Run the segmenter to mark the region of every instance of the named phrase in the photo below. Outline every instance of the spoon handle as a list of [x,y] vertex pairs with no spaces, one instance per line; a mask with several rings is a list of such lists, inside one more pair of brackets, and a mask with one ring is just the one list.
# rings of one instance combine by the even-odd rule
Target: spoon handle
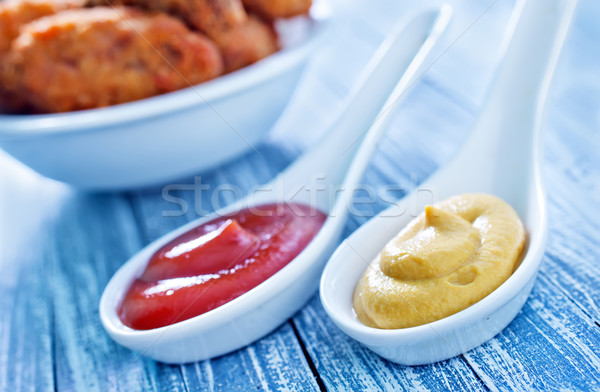
[[[448,24],[452,13],[451,6],[445,5],[438,8],[421,12],[412,18],[398,23],[392,32],[381,45],[361,75],[344,102],[338,117],[321,141],[276,178],[273,183],[278,187],[289,188],[304,184],[314,183],[316,177],[331,185],[340,185],[348,172],[353,172],[351,176],[344,181],[343,189],[352,190],[365,169],[378,137],[384,129],[394,106],[421,75],[426,60]],[[329,202],[317,201],[318,206],[328,211],[331,207]],[[352,161],[361,146],[361,159]],[[371,141],[367,147],[362,144],[366,136]]]
[[453,160],[428,182],[441,193],[439,199],[460,192],[488,189],[508,201],[520,212],[519,197],[530,184],[541,187],[538,179],[540,155],[540,131],[544,104],[558,59],[578,0],[519,0],[509,24],[512,35],[507,33],[506,51],[495,80],[488,94],[488,98],[474,129],[466,143]]

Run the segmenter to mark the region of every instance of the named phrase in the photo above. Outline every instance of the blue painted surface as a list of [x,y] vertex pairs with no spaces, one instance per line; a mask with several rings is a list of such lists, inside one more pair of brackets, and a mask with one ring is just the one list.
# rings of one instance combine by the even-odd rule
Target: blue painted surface
[[[187,391],[202,390],[523,390],[600,390],[600,160],[600,29],[596,25],[600,11],[595,0],[581,0],[578,16],[563,53],[549,101],[545,125],[545,179],[549,196],[550,234],[543,265],[531,295],[520,314],[503,332],[487,343],[459,357],[428,366],[404,367],[383,360],[336,329],[325,313],[316,295],[300,312],[274,332],[246,348],[220,358],[182,366],[168,366],[145,359],[111,341],[102,329],[97,314],[99,297],[107,281],[120,265],[145,244],[197,216],[191,191],[177,193],[191,206],[185,214],[171,217],[177,206],[162,199],[161,187],[126,193],[86,194],[42,178],[0,152],[0,390],[62,391],[149,390]],[[412,91],[396,116],[362,180],[379,190],[385,183],[399,186],[390,196],[401,196],[448,160],[468,134],[498,60],[496,53],[513,1],[456,1],[458,17],[448,42],[453,44]],[[345,2],[339,35],[330,41],[331,49],[316,56],[287,114],[274,129],[269,139],[254,152],[209,173],[198,173],[202,182],[213,187],[234,183],[243,195],[287,166],[308,145],[316,141],[358,73],[398,15],[415,6],[406,1],[379,0],[367,6],[357,1]],[[382,198],[371,204],[358,200],[345,231],[346,236],[387,205]],[[223,192],[214,204],[209,193],[200,195],[201,206],[207,210],[235,201],[235,194]],[[178,183],[191,184],[195,180],[186,178]]]

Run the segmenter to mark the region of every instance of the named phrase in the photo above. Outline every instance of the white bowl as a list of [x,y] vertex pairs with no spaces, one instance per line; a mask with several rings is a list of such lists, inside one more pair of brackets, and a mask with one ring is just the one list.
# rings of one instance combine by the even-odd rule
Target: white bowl
[[213,167],[254,148],[283,112],[300,78],[306,62],[323,35],[330,13],[326,3],[321,2],[313,7],[310,18],[301,17],[279,22],[277,26],[283,46],[279,52],[243,69],[202,84],[163,95],[111,107],[59,114],[29,115],[0,115],[0,147],[17,159],[43,175],[78,187],[92,189],[117,189],[153,185]]

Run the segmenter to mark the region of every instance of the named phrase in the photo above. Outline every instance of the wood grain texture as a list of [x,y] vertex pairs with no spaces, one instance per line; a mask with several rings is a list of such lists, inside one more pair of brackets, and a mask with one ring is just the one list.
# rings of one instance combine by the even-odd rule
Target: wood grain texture
[[231,391],[241,391],[258,390],[262,391],[289,390],[319,391],[318,385],[311,372],[290,324],[286,323],[276,331],[248,347],[226,356],[181,367],[188,390]]
[[[54,391],[55,377],[53,370],[53,334],[51,309],[48,305],[49,296],[44,283],[44,275],[40,273],[34,274],[24,273],[19,276],[20,283],[17,289],[11,292],[0,291],[1,300],[0,311],[2,318],[0,325],[0,346],[2,350],[0,364],[0,390],[7,391],[13,390],[24,391]],[[37,263],[30,263],[29,267],[39,269],[43,268],[40,257]]]
[[[251,153],[242,160],[230,163],[224,168],[205,176],[183,179],[173,187],[169,195],[179,198],[177,202],[157,196],[163,192],[151,191],[130,195],[131,206],[135,212],[137,225],[144,234],[144,241],[149,242],[186,222],[199,218],[221,207],[232,203],[243,196],[258,183],[263,183],[272,178],[289,163],[290,159],[282,155],[280,150],[266,144],[258,148],[258,153]],[[315,390],[319,389],[293,330],[288,322],[274,332],[250,346],[227,355],[199,363],[169,368],[180,368],[183,378],[183,382],[187,390],[231,391],[262,390]],[[188,208],[179,209],[183,205]]]
[[[254,151],[211,171],[146,190],[117,194],[85,194],[41,178],[0,153],[0,391],[131,391],[370,390],[459,390],[536,390],[600,391],[600,269],[599,265],[600,217],[600,80],[598,76],[600,32],[592,15],[599,7],[591,0],[582,0],[576,24],[559,65],[546,119],[545,174],[549,199],[550,229],[548,246],[538,280],[527,303],[514,321],[494,339],[462,356],[429,366],[401,367],[382,359],[340,332],[326,316],[317,295],[288,322],[250,346],[222,357],[183,366],[168,366],[143,358],[111,341],[103,330],[97,314],[100,293],[114,272],[137,250],[170,230],[240,198],[281,171],[324,132],[364,64],[400,15],[411,11],[416,3],[379,0],[376,5],[344,1],[340,34],[332,39],[331,48],[315,57],[287,112],[274,128],[268,140]],[[455,0],[458,12],[449,39],[449,49],[431,68],[407,98],[391,124],[361,182],[366,188],[356,194],[351,216],[345,228],[345,236],[428,177],[438,166],[447,162],[468,134],[495,68],[502,32],[514,1]],[[193,192],[201,184],[220,192]]]
[[126,389],[133,384],[144,390],[161,389],[175,391],[184,391],[180,370],[169,367],[141,358],[136,354],[119,346],[104,333],[98,315],[98,305],[103,288],[117,268],[141,246],[140,237],[128,205],[123,198],[115,195],[75,195],[65,201],[59,220],[49,234],[47,253],[47,280],[50,288],[54,322],[54,352],[56,387],[60,390],[76,390],[97,391]]
[[381,358],[355,341],[349,338],[338,329],[327,316],[318,298],[316,295],[301,312],[293,318],[301,333],[302,339],[314,361],[319,374],[328,390],[337,391],[382,391],[403,390],[418,391],[441,390],[487,390],[486,386],[479,381],[467,363],[459,357],[440,363],[426,366],[409,367],[397,365]]
[[509,326],[491,341],[465,354],[466,358],[482,379],[492,390],[568,390],[583,391],[600,389],[600,331],[598,326],[554,287],[544,276],[540,276],[529,299],[521,312]]
[[574,147],[583,142],[581,136],[569,131],[570,135],[568,144],[555,133],[549,134],[548,147],[550,157],[570,155],[580,162],[591,162],[587,169],[583,163],[576,164],[572,161],[548,160],[548,177],[553,178],[548,183],[550,199],[549,208],[550,230],[545,262],[542,266],[541,273],[560,289],[564,294],[597,323],[600,323],[600,277],[598,244],[600,243],[600,225],[598,221],[600,214],[600,160],[596,152],[600,149],[600,143],[587,139],[587,148]]

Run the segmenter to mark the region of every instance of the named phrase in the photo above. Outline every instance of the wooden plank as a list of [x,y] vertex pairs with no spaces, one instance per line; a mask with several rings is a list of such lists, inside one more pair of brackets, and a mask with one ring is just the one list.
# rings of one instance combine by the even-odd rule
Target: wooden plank
[[[371,217],[389,205],[391,199],[384,200],[379,192],[384,184],[394,184],[407,191],[428,177],[435,168],[451,156],[459,139],[465,136],[474,115],[457,106],[455,101],[443,95],[431,85],[420,83],[401,107],[390,128],[381,142],[361,182],[367,190],[355,195],[355,204],[351,209],[351,215],[345,229],[346,236]],[[486,390],[485,385],[481,383],[465,361],[459,357],[443,363],[419,367],[403,367],[382,359],[339,331],[326,315],[317,297],[315,297],[293,320],[327,390]]]
[[47,222],[55,215],[56,208],[65,189],[52,181],[44,180],[0,151],[0,164],[2,168],[0,178],[0,262],[0,391],[54,391],[54,386],[52,328],[53,311],[48,301],[48,292],[46,270],[40,239],[44,234]]
[[60,390],[84,390],[88,391],[127,390],[133,386],[138,386],[143,390],[161,390],[184,391],[179,368],[159,365],[152,361],[141,358],[136,354],[115,344],[103,330],[98,315],[98,303],[104,286],[115,271],[140,245],[139,235],[132,218],[128,203],[118,195],[109,196],[77,194],[65,201],[61,214],[50,231],[50,241],[45,247],[48,270],[44,280],[49,288],[54,317],[52,329],[54,333],[56,388]]
[[371,217],[392,204],[398,198],[411,191],[428,178],[435,169],[449,160],[456,153],[457,143],[468,135],[474,115],[458,105],[455,100],[444,95],[436,88],[426,83],[419,83],[403,103],[399,105],[388,129],[380,142],[360,183],[363,191],[355,195],[354,203],[349,209],[350,220],[346,224],[345,235],[348,235]]
[[[559,74],[557,90],[551,100],[552,106],[548,113],[546,144],[546,175],[549,198],[549,219],[550,229],[546,260],[541,269],[542,273],[578,306],[597,322],[600,322],[600,271],[598,267],[598,243],[600,243],[600,225],[597,219],[600,212],[600,159],[597,152],[600,148],[600,138],[593,136],[600,125],[600,117],[588,115],[584,116],[577,112],[573,113],[571,105],[563,109],[563,101],[568,100],[580,101],[581,96],[574,96],[570,90],[572,85],[560,83],[570,75]],[[583,74],[587,74],[590,64],[581,68]],[[579,92],[586,91],[578,87]]]
[[303,310],[293,319],[321,378],[328,390],[358,391],[363,390],[375,391],[380,390],[407,390],[414,391],[437,390],[486,390],[485,386],[480,382],[465,361],[459,357],[441,363],[425,366],[411,367],[401,366],[383,359],[340,331],[327,316],[317,295],[315,296]]
[[2,357],[0,365],[0,390],[7,391],[54,391],[52,336],[52,312],[47,301],[47,290],[45,282],[43,258],[38,256],[36,259],[26,262],[21,271],[15,290],[0,291],[3,299],[0,306],[0,313],[2,317],[0,324],[0,350]]
[[[104,333],[97,317],[98,298],[105,284],[122,262],[145,243],[199,215],[192,208],[179,218],[161,216],[174,206],[162,199],[160,187],[124,198],[120,196],[74,195],[51,225],[45,226],[47,237],[34,245],[45,251],[45,257],[35,256],[19,268],[3,268],[0,283],[0,390],[52,390],[54,381],[53,366],[56,358],[57,390],[181,390],[287,389],[318,389],[290,323],[247,348],[219,359],[181,367],[156,364],[114,344]],[[293,320],[319,373],[328,389],[485,389],[478,376],[494,391],[513,385],[523,389],[556,389],[560,387],[584,390],[598,387],[598,331],[590,317],[598,321],[599,284],[597,262],[598,226],[591,211],[599,204],[597,146],[587,139],[598,127],[598,119],[588,119],[585,129],[580,129],[584,117],[593,114],[598,102],[595,63],[589,63],[586,71],[573,73],[578,85],[560,101],[570,116],[561,129],[556,129],[549,142],[551,240],[540,278],[522,314],[498,338],[466,355],[468,363],[459,358],[430,367],[402,368],[383,361],[333,328],[316,298]],[[432,69],[423,86],[419,86],[382,145],[363,181],[368,184],[396,183],[407,187],[423,179],[450,156],[463,137],[491,73],[491,55],[473,55],[467,36]],[[293,112],[273,135],[273,141],[220,169],[202,175],[202,180],[214,186],[230,183],[239,185],[243,194],[255,184],[265,182],[289,163],[298,149],[293,147],[326,120],[360,70],[359,63],[393,22],[392,11],[369,7],[371,14],[362,14],[364,19],[378,22],[350,31],[338,55],[321,61],[330,71],[322,73],[296,101],[297,108],[307,97],[329,95]],[[354,51],[353,40],[360,44],[356,60],[337,81],[335,67],[346,50]],[[26,198],[19,204],[3,203],[37,214],[31,207],[44,197],[27,197],[38,192],[34,186],[18,194]],[[497,39],[511,2],[497,2],[504,10],[488,21]],[[369,217],[386,206],[382,200],[360,206],[359,211]],[[3,166],[3,174],[25,183],[33,177]],[[3,214],[2,242],[12,243],[11,228]],[[351,219],[346,228],[346,235],[367,219],[363,216]],[[130,211],[130,203],[145,223],[141,234]],[[475,12],[486,4],[470,1],[468,11]],[[494,38],[485,34],[471,39],[492,43]],[[231,195],[223,194],[217,201],[222,204],[232,202]],[[428,89],[455,102],[453,106],[443,101]],[[284,143],[292,131],[300,135],[292,141]],[[418,105],[432,105],[429,113]],[[299,121],[314,113],[312,121]],[[581,64],[580,57],[575,56],[572,63]],[[203,205],[212,201],[204,194]],[[438,141],[429,145],[432,135]],[[598,55],[593,51],[585,59]]]
[[[597,246],[600,241],[597,219],[600,190],[600,161],[597,154],[600,139],[592,137],[600,125],[599,120],[587,106],[591,101],[584,98],[591,85],[600,86],[596,78],[590,76],[597,67],[582,59],[589,59],[588,50],[592,41],[597,42],[598,30],[594,40],[575,27],[565,49],[564,59],[559,67],[548,114],[546,145],[546,179],[548,183],[550,228],[548,246],[539,277],[531,296],[521,313],[507,329],[487,344],[465,355],[471,365],[492,390],[600,390],[600,333],[597,326],[600,316],[600,273],[597,263]],[[565,62],[569,62],[571,67],[565,67]]]
[[234,353],[214,359],[184,366],[182,370],[185,382],[189,390],[205,389],[211,391],[241,391],[258,390],[273,391],[277,390],[288,391],[300,390],[315,391],[319,390],[318,386],[298,345],[297,339],[289,323],[285,323],[282,327],[264,338],[245,348]]
[[597,261],[598,255],[597,247],[600,242],[600,226],[597,220],[600,210],[600,157],[598,153],[600,142],[597,131],[600,127],[600,119],[595,110],[600,104],[597,92],[600,88],[600,81],[597,77],[597,62],[600,58],[600,52],[588,49],[596,46],[600,35],[600,29],[588,29],[582,22],[586,17],[586,7],[590,7],[591,3],[582,2],[575,23],[566,42],[548,101],[547,118],[544,124],[545,138],[545,169],[549,200],[549,238],[545,260],[541,268],[541,274],[590,317],[600,324],[600,272]]
[[380,180],[382,184],[401,183],[414,186],[422,182],[438,167],[449,161],[469,134],[475,119],[475,113],[466,110],[458,104],[453,97],[448,97],[435,86],[428,83],[419,83],[409,94],[403,104],[397,108],[398,112],[394,118],[385,136],[379,144],[379,150],[374,156],[370,167],[376,170],[385,171],[386,176]]
[[[527,332],[527,341],[531,337],[533,341],[523,342],[524,350],[535,350],[539,345],[553,347],[554,352],[545,346],[540,355],[522,355],[505,366],[503,370],[498,370],[494,365],[494,359],[478,357],[476,354],[468,353],[469,364],[477,369],[479,377],[491,388],[497,390],[513,389],[522,390],[537,390],[558,387],[570,388],[576,390],[585,390],[596,387],[598,374],[596,354],[599,342],[594,323],[574,306],[567,307],[568,302],[561,307],[565,320],[574,317],[586,326],[585,332],[572,333],[557,344],[551,345],[558,340],[553,335],[563,331],[558,327],[562,324],[554,320],[546,320],[538,314],[544,310],[543,306],[538,306],[532,316],[547,321],[543,333],[538,330]],[[315,333],[314,329],[320,329],[322,335],[327,336],[327,331],[331,328],[324,327],[323,314],[319,314],[319,305],[311,302],[310,306],[304,309],[298,321],[298,326],[304,340],[308,342],[309,351],[328,387],[335,389],[351,389],[392,387],[399,388],[398,384],[388,385],[373,380],[373,374],[377,374],[377,370],[369,369],[354,369],[356,376],[344,373],[348,367],[353,368],[355,364],[345,365],[335,362],[337,358],[343,358],[345,353],[353,353],[348,360],[355,362],[357,355],[352,346],[348,347],[343,335],[340,340],[328,339]],[[427,176],[447,155],[437,153],[437,140],[432,141],[432,133],[406,136],[406,132],[396,139],[400,141],[394,148],[383,142],[380,148],[381,153],[375,158],[371,169],[365,175],[365,183],[378,184],[392,181],[405,185],[409,177],[415,174],[419,177]],[[594,300],[600,297],[595,294],[599,287],[596,283],[597,267],[588,266],[580,271],[586,273],[575,277],[571,276],[568,269],[558,270],[564,280],[579,281],[579,287],[572,284],[566,288],[567,292],[576,292],[597,310]],[[575,236],[588,236],[579,243],[584,243],[581,256],[593,254],[598,230],[586,230],[587,224],[582,227],[578,224],[578,228],[573,228],[563,233],[565,239]],[[492,356],[503,350],[497,346],[500,340],[506,339],[507,348],[516,338],[514,332],[508,339],[503,333],[488,344],[495,347],[487,352]],[[511,383],[513,379],[518,378],[517,373],[509,369],[525,369],[531,383]],[[406,111],[411,115],[403,121],[424,116],[425,110]],[[447,139],[438,145],[448,151],[457,144]],[[589,172],[576,178],[576,182],[587,181],[597,186],[598,181],[589,181]],[[402,157],[405,165],[411,168],[410,172],[401,170],[395,157]],[[361,217],[351,219],[350,228],[356,227],[366,219]],[[563,360],[570,344],[574,344],[578,348]],[[562,184],[566,198],[568,190],[572,200],[573,184],[566,187]],[[419,100],[411,100],[411,102],[432,102],[427,96],[421,95]],[[574,356],[580,359],[582,355],[590,361],[575,361],[574,365],[569,362]],[[560,369],[566,368],[569,376],[569,380],[561,376]],[[590,199],[595,198],[598,194],[597,189],[588,192]],[[446,110],[440,118],[447,119],[452,110]],[[589,372],[593,374],[586,385],[584,375]],[[386,140],[394,140],[393,126]],[[577,156],[572,152],[563,152],[559,156]],[[344,348],[334,352],[329,352],[331,346]],[[547,365],[543,365],[544,358],[554,358]],[[568,166],[572,168],[581,168],[581,162]],[[579,341],[574,337],[582,335],[590,337]],[[377,205],[373,205],[369,208],[375,213],[379,209]],[[583,227],[584,234],[574,232]],[[587,167],[597,168],[597,165],[590,165],[588,160]],[[313,341],[318,342],[312,348],[309,343]],[[497,376],[497,371],[503,371],[504,375]],[[584,150],[597,151],[597,148],[588,148]],[[571,242],[568,247],[579,247]],[[438,135],[445,136],[443,129]],[[523,336],[524,332],[518,331],[519,336]],[[546,337],[553,331],[552,338]],[[556,384],[548,384],[551,379]],[[466,114],[463,119],[472,117]],[[519,317],[514,323],[522,321]],[[536,318],[536,325],[541,323]],[[504,358],[515,358],[508,355]],[[506,334],[512,333],[507,329]],[[579,215],[586,213],[579,211]],[[409,385],[414,388],[418,385]],[[433,100],[434,105],[438,102]]]
[[[549,318],[553,313],[546,303],[560,294],[555,287],[549,287],[553,291],[542,303],[533,296],[528,305],[532,314],[528,316],[521,316],[503,333],[486,345],[486,356],[472,352],[467,354],[470,365],[477,369],[479,377],[493,390],[531,390],[567,388],[573,390],[588,390],[596,387],[599,378],[597,353],[600,343],[596,326],[587,316],[565,298],[561,301],[553,300],[555,313],[564,315],[560,320]],[[344,356],[343,352],[353,353],[353,361],[357,355],[350,343],[344,341],[342,336],[337,340],[328,336],[328,330],[335,327],[321,320],[326,317],[315,299],[301,314],[298,327],[305,341],[320,342],[311,348],[309,343],[309,351],[328,387],[335,389],[376,388],[386,385],[372,379],[373,369],[354,369],[358,375],[354,377],[342,372],[348,367],[333,361]],[[579,281],[578,287],[567,287],[568,293],[578,292],[592,304],[600,297],[595,295],[599,286],[594,283],[598,268],[588,265],[580,270],[586,274],[574,279],[569,270],[562,270],[561,278]],[[594,245],[599,242],[588,240],[592,236],[597,237],[598,230],[589,230],[578,224],[561,234],[566,238],[584,237],[585,246],[579,247],[580,242],[562,242],[562,246],[579,248],[582,252],[581,256],[593,254]],[[516,331],[509,329],[524,322],[529,322],[528,328]],[[516,368],[528,375],[522,383],[515,382],[519,377]],[[574,183],[568,185],[563,193],[572,195]],[[344,347],[336,352],[328,352],[329,346]],[[565,323],[575,330],[559,328]],[[314,333],[317,328],[327,339]],[[562,368],[568,373],[568,377],[561,376]],[[585,212],[580,211],[575,214],[580,218]],[[503,370],[498,370],[495,365],[504,365]],[[521,348],[525,354],[515,354]],[[498,363],[509,359],[513,361],[509,363]],[[599,193],[589,192],[591,198]],[[568,350],[572,344],[577,350]],[[586,264],[595,262],[588,258]],[[581,324],[585,330],[577,330]],[[503,350],[512,350],[504,355]],[[594,219],[587,214],[587,220]],[[505,373],[498,377],[498,371]],[[568,323],[573,317],[577,320]],[[577,232],[583,228],[583,234]],[[395,384],[388,387],[399,387]],[[549,264],[547,259],[544,265]],[[482,348],[473,351],[479,352]]]
[[[256,147],[259,153],[250,153],[242,159],[231,162],[221,168],[190,178],[185,178],[159,188],[138,192],[132,192],[128,195],[137,220],[137,224],[143,235],[144,244],[148,243],[192,220],[205,216],[209,214],[220,207],[224,207],[246,196],[255,186],[266,183],[287,166],[292,160],[285,152],[276,145],[266,143]],[[177,203],[183,203],[184,209]]]
[[[188,390],[290,390],[315,390],[319,389],[296,337],[288,322],[277,330],[251,345],[228,355],[199,363],[182,366],[181,370],[184,384]],[[279,171],[289,164],[290,160],[283,151],[273,145],[265,144],[258,147],[258,154],[250,153],[244,159],[227,164],[225,168],[216,170],[201,177],[201,183],[207,189],[196,193],[190,189],[194,179],[185,179],[180,182],[186,190],[174,191],[171,195],[183,199],[189,208],[183,215],[175,217],[163,217],[163,211],[172,211],[172,205],[164,198],[161,190],[132,193],[130,197],[137,220],[136,225],[140,227],[145,234],[144,242],[151,241],[184,223],[199,217],[198,206],[207,211],[230,204],[240,197],[244,197],[255,185],[267,182]],[[215,192],[221,189],[235,189],[235,192],[217,192],[218,197],[214,198]]]
[[591,391],[600,389],[600,330],[596,324],[543,276],[539,276],[531,295],[520,314],[504,331],[487,343],[464,355],[467,360],[490,389],[495,391],[510,390],[528,391],[551,390]]
[[[549,209],[549,218],[550,230],[547,251],[547,258],[542,266],[542,273],[578,306],[597,322],[600,322],[600,271],[598,267],[598,245],[600,241],[600,225],[597,220],[600,209],[598,208],[600,191],[600,159],[595,155],[600,147],[600,143],[595,143],[587,137],[582,138],[575,132],[570,132],[569,140],[561,140],[554,134],[550,134],[548,144],[551,156],[568,156],[572,159],[551,160],[548,165],[548,175],[553,179],[548,185],[550,198]],[[581,161],[589,162],[589,172]],[[588,147],[576,146],[582,142],[588,144]],[[573,194],[577,194],[577,200],[573,199]],[[586,150],[592,154],[586,154]]]

